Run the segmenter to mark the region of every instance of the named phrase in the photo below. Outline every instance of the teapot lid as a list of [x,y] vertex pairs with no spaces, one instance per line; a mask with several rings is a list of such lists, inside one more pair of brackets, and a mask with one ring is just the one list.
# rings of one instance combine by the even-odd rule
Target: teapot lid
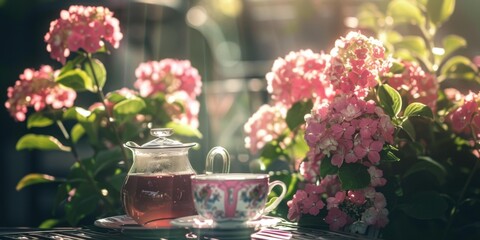
[[185,148],[192,147],[196,145],[196,143],[182,143],[178,141],[172,139],[166,138],[169,136],[173,135],[174,131],[170,128],[154,128],[149,131],[152,136],[159,137],[142,145],[141,146],[131,141],[129,141],[124,145],[129,148],[146,149],[152,149],[175,148]]

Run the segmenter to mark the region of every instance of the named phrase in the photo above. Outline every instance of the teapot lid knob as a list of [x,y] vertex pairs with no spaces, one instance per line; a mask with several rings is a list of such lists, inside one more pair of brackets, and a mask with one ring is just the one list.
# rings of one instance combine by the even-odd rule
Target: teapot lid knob
[[161,138],[167,137],[173,135],[173,129],[171,128],[154,128],[150,130],[150,134],[153,136]]

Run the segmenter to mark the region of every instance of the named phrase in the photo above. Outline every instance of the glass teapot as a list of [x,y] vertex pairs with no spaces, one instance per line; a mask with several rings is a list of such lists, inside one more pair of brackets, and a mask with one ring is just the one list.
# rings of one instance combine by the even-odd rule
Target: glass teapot
[[[133,152],[133,164],[128,173],[123,186],[122,193],[122,200],[126,213],[138,223],[148,227],[156,227],[169,226],[170,219],[197,214],[196,213],[193,203],[191,187],[191,176],[196,174],[190,163],[188,156],[189,149],[197,144],[195,143],[183,143],[167,138],[173,134],[173,129],[165,128],[151,129],[150,133],[157,138],[140,146],[132,141],[129,141],[123,145]],[[207,155],[206,164],[206,173],[213,172],[213,163],[217,156],[220,156],[223,161],[222,173],[229,172],[230,160],[228,152],[223,147],[213,147]]]

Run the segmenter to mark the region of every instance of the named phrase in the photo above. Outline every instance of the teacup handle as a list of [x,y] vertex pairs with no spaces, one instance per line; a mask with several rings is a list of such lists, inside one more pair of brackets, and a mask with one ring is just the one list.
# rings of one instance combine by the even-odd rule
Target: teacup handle
[[278,206],[285,196],[287,191],[287,188],[285,184],[281,181],[275,180],[277,181],[270,182],[269,185],[269,193],[271,192],[274,187],[278,185],[279,186],[282,188],[282,192],[278,198],[271,204],[264,209],[264,214],[268,213],[275,209]]
[[216,146],[209,151],[206,158],[206,162],[205,173],[208,174],[212,174],[213,172],[214,161],[216,156],[219,155],[221,156],[223,162],[222,163],[222,173],[228,173],[230,169],[230,156],[228,152],[225,148],[218,146]]

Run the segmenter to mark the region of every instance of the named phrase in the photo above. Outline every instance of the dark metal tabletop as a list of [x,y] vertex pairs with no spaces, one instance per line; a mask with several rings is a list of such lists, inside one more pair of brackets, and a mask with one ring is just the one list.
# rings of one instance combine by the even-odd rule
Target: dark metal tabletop
[[240,239],[267,240],[308,240],[312,239],[325,240],[336,239],[340,240],[359,239],[367,239],[367,236],[359,235],[355,235],[312,228],[308,228],[300,227],[290,222],[284,221],[274,227],[264,228],[249,232],[232,230],[222,231],[188,230],[190,229],[160,230],[132,231],[100,228],[95,226],[87,226],[76,228],[63,228],[45,229],[23,228],[0,228],[0,239],[42,240],[46,239],[55,240],[72,240],[95,239],[115,240],[132,239],[153,239],[164,240],[179,239],[220,240],[224,239],[235,240]]

